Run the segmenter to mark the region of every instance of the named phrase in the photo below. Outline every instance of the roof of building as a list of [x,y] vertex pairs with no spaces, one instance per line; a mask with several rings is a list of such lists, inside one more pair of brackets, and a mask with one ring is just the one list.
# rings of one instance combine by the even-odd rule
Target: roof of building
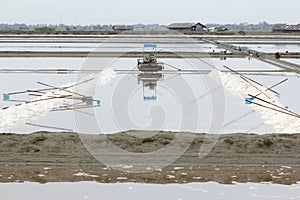
[[132,30],[134,27],[131,25],[115,25],[114,24],[113,29],[118,30]]
[[190,23],[173,23],[168,26],[168,28],[172,28],[189,29],[196,25],[200,25],[201,26],[206,27],[206,26],[200,23],[188,22]]
[[274,30],[272,31],[300,31],[300,24],[275,24],[272,29]]

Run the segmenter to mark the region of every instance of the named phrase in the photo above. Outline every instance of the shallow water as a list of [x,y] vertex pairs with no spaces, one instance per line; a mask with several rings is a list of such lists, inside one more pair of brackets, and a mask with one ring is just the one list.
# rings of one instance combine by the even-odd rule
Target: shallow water
[[284,45],[280,44],[235,44],[235,46],[246,47],[253,50],[262,52],[267,53],[284,52],[288,51],[291,52],[299,52],[300,50],[300,44],[288,44]]
[[300,65],[300,59],[282,59],[282,60],[292,63]]
[[[50,42],[44,43],[28,43],[29,42],[23,43],[22,42],[15,43],[0,43],[0,52],[2,51],[19,52],[17,51],[26,52],[28,51],[33,52],[129,52],[134,51],[143,52],[143,42],[127,43],[115,43],[115,41],[107,43],[101,43],[101,41],[97,42],[90,43],[86,42],[66,43],[61,42],[61,43]],[[199,43],[201,44],[196,43],[180,43],[176,44],[172,43],[165,43],[159,44],[157,51],[164,52],[164,51],[177,52],[219,52],[225,50],[219,48],[214,45]]]
[[247,200],[285,199],[288,200],[299,199],[300,189],[299,184],[293,185],[255,184],[251,183],[247,183],[231,185],[221,185],[213,182],[207,183],[175,184],[162,185],[142,184],[129,183],[103,184],[91,182],[80,183],[48,183],[43,185],[34,183],[18,183],[0,184],[1,191],[0,196],[1,199],[10,200],[16,200],[20,199],[27,200],[38,200],[43,199],[47,200],[60,199],[82,200],[86,199],[90,200],[103,199],[120,199],[124,200],[135,199],[147,199],[151,200],[156,199],[188,200],[199,199],[227,199],[238,200],[242,199]]
[[[268,133],[275,131],[263,122],[256,113],[251,112],[251,108],[244,104],[243,100],[221,88],[206,75],[175,75],[166,74],[157,83],[156,91],[157,101],[144,101],[143,95],[153,95],[153,90],[149,90],[139,83],[136,74],[119,74],[104,86],[94,88],[94,95],[102,101],[102,107],[86,110],[93,115],[95,128],[93,129],[88,115],[77,112],[66,111],[58,112],[52,112],[34,122],[38,124],[69,128],[75,131],[91,133],[96,132],[112,133],[130,129],[143,129],[150,130],[155,129],[215,133],[245,132]],[[136,59],[125,58],[1,58],[1,69],[93,69],[101,70],[108,66],[114,69],[133,69],[136,64]],[[0,93],[21,90],[43,88],[35,82],[42,81],[57,86],[77,81],[84,75],[67,74],[0,74]],[[183,69],[207,70],[212,68],[204,63],[209,63],[220,69],[225,65],[235,69],[270,70],[277,68],[253,59],[229,59],[225,60],[215,59],[160,59],[164,62]],[[296,112],[300,112],[299,102],[300,94],[295,93],[300,78],[290,77],[288,82],[275,88],[281,93],[282,102]],[[276,83],[285,78],[278,76],[250,76],[268,86]],[[41,128],[31,127],[27,125],[21,125],[8,131],[21,133],[41,130]],[[0,107],[11,105],[13,103],[0,101]],[[23,99],[29,97],[21,95],[16,97]],[[172,70],[167,65],[165,69]],[[223,129],[220,124],[224,125]],[[90,123],[82,123],[86,121]]]
[[[84,69],[98,69],[100,70],[106,67],[110,66],[116,69],[133,69],[136,65],[136,58],[94,58],[90,57],[86,58],[71,58],[73,57],[64,58],[46,57],[42,58],[38,57],[34,58],[27,57],[25,58],[21,57],[15,58],[0,57],[0,70],[3,69]],[[226,70],[222,65],[227,65],[237,70],[278,70],[278,68],[273,66],[269,64],[264,63],[255,59],[241,58],[227,58],[226,60],[222,60],[218,58],[186,59],[173,59],[157,58],[161,61],[175,66],[179,68],[188,69],[208,70],[213,69],[203,62],[205,62],[210,64],[219,69]],[[166,69],[170,69],[169,67]]]

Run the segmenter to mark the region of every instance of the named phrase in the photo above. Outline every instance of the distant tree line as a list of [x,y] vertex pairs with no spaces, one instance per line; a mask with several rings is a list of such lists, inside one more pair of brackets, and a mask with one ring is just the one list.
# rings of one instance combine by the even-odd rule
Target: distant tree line
[[206,25],[208,28],[213,27],[223,27],[229,30],[234,31],[271,31],[274,24],[270,24],[266,22],[261,22],[257,24],[242,23],[236,24],[213,24],[215,23],[206,24]]
[[[55,24],[28,24],[22,23],[8,24],[0,23],[0,30],[5,31],[13,30],[44,31],[70,31],[74,30],[78,31],[82,30],[84,31],[107,30],[112,30],[113,26],[112,24],[106,25],[102,25],[98,24],[92,25],[77,25]],[[268,31],[272,30],[273,25],[266,22],[260,22],[262,23],[254,24],[243,23],[237,24],[218,24],[212,23],[206,24],[207,28],[216,27],[222,27],[232,31]],[[133,25],[135,30],[160,30],[167,29],[167,25],[155,24],[143,24],[139,23]]]
[[[14,24],[0,24],[0,30],[7,30],[5,31],[14,30],[19,30],[40,31],[58,31],[79,30],[84,30],[86,31],[91,30],[89,31],[98,30],[111,30],[113,29],[113,25],[98,25],[100,24],[94,25],[75,25],[55,24],[36,24],[32,25],[23,23],[20,24],[16,23]],[[135,24],[133,29],[149,30],[153,30],[166,29],[167,26],[158,24]]]

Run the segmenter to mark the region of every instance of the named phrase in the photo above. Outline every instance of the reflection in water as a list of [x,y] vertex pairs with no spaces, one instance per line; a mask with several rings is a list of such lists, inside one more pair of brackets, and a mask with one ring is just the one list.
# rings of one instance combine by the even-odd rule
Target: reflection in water
[[144,100],[156,100],[157,98],[157,90],[156,92],[157,86],[157,82],[163,78],[163,77],[162,73],[140,73],[138,76],[138,83],[143,85],[143,96]]
[[160,185],[127,183],[117,184],[104,184],[89,182],[83,183],[52,183],[43,185],[34,183],[26,183],[22,184],[18,183],[0,184],[1,191],[0,195],[0,199],[13,200],[17,200],[21,199],[28,200],[44,200],[63,199],[82,200],[86,199],[90,200],[107,199],[129,200],[134,199],[147,199],[152,200],[156,199],[189,200],[210,199],[253,200],[276,199],[299,199],[300,189],[299,184],[286,186],[287,185],[261,184],[250,184],[250,183],[231,185],[222,185],[215,183],[203,183],[181,184]]
[[153,50],[149,52],[144,52],[145,56],[141,59],[136,60],[138,61],[137,65],[139,72],[138,79],[138,83],[142,83],[143,85],[143,96],[144,100],[156,100],[157,96],[156,97],[156,92],[157,82],[161,79],[163,78],[162,71],[164,67],[162,63],[157,62],[157,57],[155,56],[156,46],[155,44],[144,44],[144,47],[151,48],[153,48]]

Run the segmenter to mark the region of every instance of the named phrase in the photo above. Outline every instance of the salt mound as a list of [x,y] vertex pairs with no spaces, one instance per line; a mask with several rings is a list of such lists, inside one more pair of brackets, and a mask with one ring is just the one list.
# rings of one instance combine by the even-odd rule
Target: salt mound
[[[25,124],[33,120],[37,120],[41,117],[46,116],[49,112],[62,106],[63,106],[67,99],[61,98],[51,98],[51,97],[68,95],[71,93],[58,89],[52,92],[49,92],[38,98],[31,100],[31,103],[24,103],[17,105],[11,106],[6,109],[0,109],[0,132],[6,132],[10,128],[20,125]],[[68,91],[75,92],[73,91],[79,92],[83,94],[91,94],[96,85],[103,85],[113,78],[116,74],[114,70],[110,68],[103,70],[98,74],[94,74],[85,77],[81,80],[77,82],[81,83],[86,80],[92,79],[92,80],[80,85],[68,88]],[[67,85],[63,85],[60,87],[68,87],[76,84],[76,83],[72,83]],[[42,101],[37,101],[42,99],[46,99]]]
[[[277,97],[270,91],[265,87],[254,83],[252,85],[245,81],[241,79],[236,77],[229,73],[224,73],[218,70],[214,69],[209,75],[215,80],[221,82],[222,85],[233,94],[238,96],[244,99],[247,97],[249,97],[248,94],[254,95],[254,96],[260,93],[259,89],[267,95],[262,94],[258,97],[266,101],[271,102],[276,105],[280,107],[284,108],[280,101],[278,97]],[[273,127],[277,132],[282,133],[300,133],[300,120],[299,118],[282,113],[266,108],[253,104],[249,105],[261,116],[265,123]],[[280,109],[279,108],[260,101],[256,98],[253,102],[276,109]]]

